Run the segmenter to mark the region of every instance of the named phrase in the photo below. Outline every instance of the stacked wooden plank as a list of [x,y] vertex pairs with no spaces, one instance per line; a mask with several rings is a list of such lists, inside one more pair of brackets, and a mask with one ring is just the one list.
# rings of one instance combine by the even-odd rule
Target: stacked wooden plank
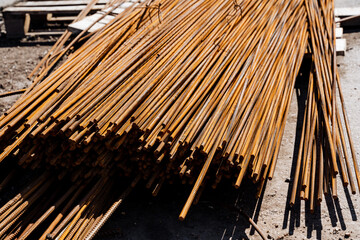
[[343,27],[356,27],[360,26],[360,4],[359,2],[356,6],[350,7],[340,7],[335,9],[335,14],[339,19],[338,23],[339,22]]
[[[67,25],[74,20],[79,13],[84,9],[85,9],[90,0],[78,0],[70,1],[72,0],[50,1],[38,1],[34,0],[34,1],[19,2],[13,6],[5,8],[3,11],[4,20],[8,38],[21,38],[28,35],[46,35],[61,34],[64,30],[60,28],[57,31],[55,27],[51,27],[50,31],[46,30],[49,24],[55,25],[53,24],[61,25],[66,28]],[[104,8],[108,1],[109,0],[99,0],[92,8],[90,12],[93,13]],[[43,29],[40,31],[35,29]]]
[[[141,3],[145,2],[145,0],[130,0],[126,1],[122,2],[124,3],[119,4],[119,6],[114,9],[110,8],[106,8],[99,11],[92,15],[88,16],[81,20],[73,23],[68,26],[69,30],[73,32],[74,33],[78,33],[86,29],[91,25],[93,25],[86,31],[89,32],[93,32],[98,30],[102,28],[112,20],[116,17],[115,16],[122,12],[127,8],[131,6],[138,6],[140,2]],[[105,13],[106,15],[107,16],[103,17]]]

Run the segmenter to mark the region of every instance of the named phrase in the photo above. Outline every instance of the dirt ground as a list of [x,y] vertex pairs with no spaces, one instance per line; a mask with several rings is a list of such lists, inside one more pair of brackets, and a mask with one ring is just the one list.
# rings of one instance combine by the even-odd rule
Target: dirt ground
[[[27,75],[33,70],[36,65],[54,43],[54,41],[47,40],[39,42],[37,41],[29,42],[31,41],[9,41],[3,35],[0,39],[0,92],[5,92],[17,90],[25,88],[32,83],[27,79]],[[0,99],[0,115],[16,101],[19,96],[10,96],[5,98]]]
[[[198,204],[192,207],[186,220],[182,222],[178,221],[177,217],[191,189],[187,186],[175,185],[164,186],[159,195],[154,198],[149,190],[141,188],[136,189],[136,194],[131,195],[103,228],[96,239],[137,239],[151,240],[156,239],[232,239],[261,239],[238,212],[234,204],[252,217],[270,238],[279,239],[360,239],[359,216],[360,218],[360,194],[352,195],[342,188],[340,179],[338,180],[339,200],[335,201],[327,196],[314,214],[310,214],[308,207],[302,201],[291,210],[287,204],[291,186],[291,173],[294,169],[295,158],[294,150],[299,138],[297,117],[302,108],[304,89],[303,83],[298,83],[293,98],[279,157],[274,179],[268,182],[263,196],[257,202],[254,198],[254,187],[250,182],[240,190],[235,190],[230,183],[225,183],[214,190],[210,189],[206,190]],[[0,92],[4,92],[24,88],[31,83],[25,78],[54,42],[52,41],[36,41],[10,42],[1,36],[0,41]],[[360,78],[360,28],[346,32],[344,36],[348,42],[348,50],[345,57],[338,57],[340,74],[354,141],[358,159],[360,159]],[[16,101],[17,95],[0,99],[0,115]]]

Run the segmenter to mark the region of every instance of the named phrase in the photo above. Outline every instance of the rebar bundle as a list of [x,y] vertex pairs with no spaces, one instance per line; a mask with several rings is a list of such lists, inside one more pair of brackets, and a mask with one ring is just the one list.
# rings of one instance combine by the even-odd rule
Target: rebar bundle
[[[294,205],[297,192],[300,192],[300,199],[310,200],[310,210],[314,212],[315,202],[319,203],[322,201],[323,193],[327,194],[331,192],[333,197],[337,199],[337,184],[336,175],[340,172],[342,182],[344,186],[350,185],[352,193],[356,194],[356,189],[351,168],[350,157],[347,151],[346,136],[347,135],[350,147],[357,183],[360,190],[360,176],[350,131],[348,120],[345,109],[344,101],[338,74],[336,68],[334,6],[333,1],[323,6],[321,1],[310,0],[305,2],[307,13],[309,20],[309,30],[310,36],[309,47],[312,54],[312,64],[309,76],[309,81],[306,108],[304,117],[298,156],[290,205]],[[346,131],[344,131],[342,122],[338,107],[336,103],[336,89],[338,89]]]
[[[55,177],[45,173],[0,209],[0,235],[3,239],[22,238],[37,234],[42,239],[91,239],[134,186],[141,180],[145,180],[145,187],[153,189],[153,195],[157,194],[164,183],[179,180],[194,186],[179,217],[184,220],[191,205],[201,194],[200,187],[206,184],[215,188],[223,178],[230,178],[238,188],[246,175],[258,184],[258,197],[262,192],[265,181],[273,177],[279,150],[296,78],[306,53],[311,55],[312,67],[309,76],[308,97],[291,203],[292,205],[299,191],[301,199],[310,199],[313,210],[315,199],[320,203],[323,193],[331,192],[336,198],[336,174],[340,171],[344,185],[350,184],[352,192],[356,192],[344,135],[349,137],[356,177],[360,188],[360,180],[335,62],[333,1],[303,0],[232,1],[198,0],[154,0],[145,4],[128,8],[102,29],[88,36],[86,41],[59,67],[47,75],[48,69],[40,71],[36,82],[0,120],[0,162],[15,161],[24,168],[41,169],[55,173],[62,182],[74,182],[71,187],[64,183],[64,188],[54,189],[49,185],[59,184]],[[119,179],[133,179],[118,197],[111,194]],[[339,90],[346,129],[345,133],[336,103],[336,89]],[[49,201],[44,204],[43,197],[46,192]],[[39,226],[46,230],[35,231]],[[37,214],[30,214],[36,209]]]

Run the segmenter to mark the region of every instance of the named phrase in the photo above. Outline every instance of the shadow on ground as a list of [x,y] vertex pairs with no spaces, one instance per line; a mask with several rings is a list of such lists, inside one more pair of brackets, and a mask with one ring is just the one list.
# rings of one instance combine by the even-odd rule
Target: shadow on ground
[[258,216],[261,204],[261,198],[258,200],[254,198],[256,192],[256,188],[251,181],[243,182],[245,187],[237,190],[236,191],[229,181],[225,181],[216,189],[205,189],[199,202],[191,207],[186,219],[183,221],[178,221],[178,216],[186,200],[186,196],[190,193],[191,189],[189,186],[180,184],[164,185],[158,196],[152,198],[151,191],[142,187],[138,187],[124,202],[124,204],[105,225],[96,238],[97,239],[146,239],[150,240],[177,239],[251,239],[253,235],[258,233],[251,232],[249,237],[244,231],[250,227],[249,222],[239,213],[238,208],[250,216]]

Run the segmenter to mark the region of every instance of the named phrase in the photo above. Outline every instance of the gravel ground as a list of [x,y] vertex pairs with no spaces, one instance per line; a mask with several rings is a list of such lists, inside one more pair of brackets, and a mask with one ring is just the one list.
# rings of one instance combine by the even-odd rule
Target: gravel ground
[[[46,53],[50,47],[55,42],[51,41],[43,41],[42,43],[25,41],[10,41],[1,36],[0,41],[0,92],[5,92],[17,90],[25,88],[32,83],[27,79],[27,75],[34,69],[36,65],[40,60]],[[7,109],[16,101],[19,96],[11,96],[4,98],[0,99],[0,116]]]

